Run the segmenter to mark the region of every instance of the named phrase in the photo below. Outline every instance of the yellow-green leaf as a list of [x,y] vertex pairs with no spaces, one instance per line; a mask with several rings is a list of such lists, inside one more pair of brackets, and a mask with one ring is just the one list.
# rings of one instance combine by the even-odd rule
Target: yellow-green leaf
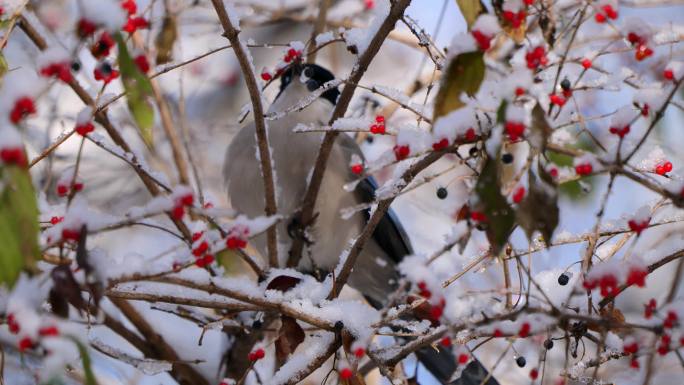
[[462,53],[451,60],[442,78],[439,91],[436,97],[433,117],[433,121],[442,116],[465,105],[460,99],[463,92],[470,96],[475,95],[479,89],[485,74],[485,65],[482,51]]
[[173,57],[173,47],[177,37],[177,25],[175,16],[167,12],[163,20],[162,26],[155,40],[155,46],[157,54],[156,59],[156,64],[163,64],[171,61]]
[[25,269],[33,271],[40,254],[37,238],[39,230],[37,205],[34,189],[30,175],[26,169],[15,166],[0,167],[0,284],[6,284],[12,286],[16,281],[21,271]]
[[456,0],[457,3],[463,15],[469,30],[472,25],[480,14],[484,12],[485,9],[480,0]]
[[8,72],[9,68],[9,66],[3,54],[0,51],[0,78],[1,78]]
[[140,70],[132,58],[128,50],[122,35],[118,33],[114,36],[117,42],[119,54],[118,58],[119,68],[124,88],[126,92],[127,104],[130,111],[137,125],[142,138],[148,146],[152,147],[153,143],[152,129],[154,124],[154,110],[148,98],[152,93],[152,87],[149,78],[144,74]]

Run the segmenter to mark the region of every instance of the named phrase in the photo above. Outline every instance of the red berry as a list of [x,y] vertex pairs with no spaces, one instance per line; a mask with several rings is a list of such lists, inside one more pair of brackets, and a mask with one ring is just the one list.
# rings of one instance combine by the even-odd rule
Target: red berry
[[447,348],[451,346],[452,344],[452,342],[449,336],[446,336],[441,339],[440,343],[443,347],[447,347]]
[[256,361],[265,357],[265,352],[262,348],[258,348],[250,353],[248,357],[250,361]]
[[270,81],[272,79],[272,75],[270,73],[266,72],[262,72],[261,75],[262,80],[266,81]]
[[141,55],[136,56],[134,60],[136,65],[140,71],[144,74],[148,73],[150,69],[150,65],[148,60],[146,56],[143,54],[139,54]]
[[657,303],[655,299],[651,298],[648,303],[644,305],[644,316],[646,319],[650,319],[657,308]]
[[234,237],[228,237],[226,241],[226,244],[227,248],[232,249],[240,249],[245,247],[247,243],[246,242],[246,241],[240,238]]
[[630,127],[631,126],[627,125],[623,127],[611,127],[609,128],[609,132],[622,138],[627,134],[630,132]]
[[562,107],[565,104],[566,100],[562,96],[555,94],[551,94],[549,98],[551,103],[560,106],[558,107]]
[[604,23],[606,20],[606,16],[601,13],[596,13],[595,18],[596,22],[599,23]]
[[503,337],[503,332],[499,329],[495,329],[493,333],[493,337],[498,338]]
[[33,99],[29,97],[21,97],[15,101],[14,105],[10,113],[10,119],[12,123],[16,124],[20,122],[24,118],[29,115],[37,113]]
[[350,368],[346,368],[346,367],[339,371],[340,378],[344,379],[342,380],[347,380],[351,378],[353,376],[353,372]]
[[673,70],[669,69],[666,69],[663,73],[663,77],[668,80],[673,80],[674,78],[674,74]]
[[66,196],[68,192],[68,188],[66,185],[60,184],[56,186],[56,191],[58,195],[58,196],[62,197]]
[[20,146],[15,148],[4,148],[0,149],[0,159],[4,164],[20,166],[21,167],[27,167],[27,161],[24,150]]
[[149,28],[149,22],[145,18],[141,17],[128,17],[126,24],[121,29],[130,34],[132,34],[139,29]]
[[471,211],[471,212],[470,216],[473,221],[480,222],[485,222],[487,219],[486,215],[484,213],[477,211]]
[[383,115],[379,115],[375,117],[375,121],[379,124],[384,124],[385,120],[385,117]]
[[18,345],[18,349],[22,352],[23,352],[34,347],[34,344],[32,340],[28,337],[24,337],[19,341]]
[[523,1],[525,5],[530,6],[532,6],[533,5],[535,0],[525,0]]
[[194,249],[192,250],[192,254],[197,257],[199,257],[205,254],[209,247],[208,243],[205,241],[204,240],[201,244]]
[[514,193],[512,197],[513,202],[516,203],[520,203],[523,199],[525,195],[526,190],[525,189],[523,186],[520,186]]
[[473,142],[476,138],[475,130],[473,128],[469,128],[466,130],[465,137],[466,141],[471,142]]
[[193,194],[188,194],[181,196],[178,201],[181,204],[185,206],[189,206],[193,205],[194,199],[194,198]]
[[638,351],[638,344],[635,342],[632,343],[623,347],[623,351],[627,354],[636,354]]
[[627,285],[635,285],[639,287],[645,287],[645,280],[649,273],[648,270],[635,268],[629,270],[627,281]]
[[359,164],[355,164],[351,166],[351,170],[353,174],[360,175],[363,171],[363,165]]
[[90,21],[86,19],[80,19],[77,24],[77,33],[80,38],[85,38],[94,34],[97,28],[95,24]]
[[461,353],[458,357],[458,362],[461,366],[462,365],[466,364],[469,360],[469,355],[465,353]]
[[529,375],[532,380],[536,380],[539,374],[537,369],[536,368],[532,368],[534,369],[531,369]]
[[514,142],[518,141],[524,134],[526,127],[523,123],[509,121],[505,123],[505,130],[510,140]]
[[374,1],[375,0],[364,0],[364,6],[366,10],[368,10],[373,9],[375,4]]
[[471,34],[477,43],[480,50],[485,51],[486,51],[490,48],[491,44],[491,37],[483,34],[483,33],[478,30],[472,30]]
[[405,145],[396,145],[393,149],[397,161],[399,161],[405,159],[410,154],[410,150],[409,146]]
[[215,257],[211,254],[206,254],[202,259],[202,260],[205,265],[209,265],[213,263],[215,261]]
[[634,369],[639,369],[640,366],[638,360],[635,358],[633,358],[630,362],[630,367]]
[[54,217],[51,217],[50,222],[53,225],[55,225],[59,223],[63,220],[63,217],[56,216],[52,216]]
[[440,151],[445,149],[449,146],[449,142],[448,139],[444,138],[439,141],[435,143],[432,144],[432,147],[434,151]]
[[648,228],[648,226],[650,222],[650,218],[643,221],[638,222],[634,220],[633,219],[628,221],[628,225],[630,229],[631,230],[635,232],[636,232],[638,236],[644,229]]
[[592,61],[589,59],[586,58],[582,60],[581,64],[585,70],[591,68],[592,64]]
[[203,231],[199,231],[201,232],[196,232],[192,234],[192,242],[194,242],[198,240],[202,237],[203,233]]
[[121,3],[121,7],[125,10],[126,10],[129,15],[134,15],[137,11],[137,6],[135,0],[125,0]]
[[531,327],[529,323],[525,322],[523,324],[518,332],[518,336],[522,338],[526,338],[529,335]]
[[182,266],[182,264],[178,262],[173,262],[172,266],[172,270],[175,272],[177,272],[181,270]]
[[298,56],[298,51],[293,48],[290,48],[287,52],[287,56],[291,58],[292,59]]
[[618,14],[610,4],[607,4],[602,7],[602,8],[605,13],[605,15],[609,18],[614,20],[617,19],[618,15]]
[[430,319],[434,321],[439,321],[443,314],[443,308],[444,307],[435,305],[431,307],[430,312]]
[[172,217],[177,220],[181,220],[185,214],[185,210],[183,206],[179,205],[177,205],[172,209],[171,214]]
[[39,335],[44,337],[47,336],[57,336],[59,335],[59,331],[57,327],[55,326],[49,326],[39,329],[39,332],[38,330]]
[[80,124],[75,127],[75,131],[80,135],[82,136],[86,136],[91,132],[93,132],[95,127],[94,126],[91,122],[85,122],[87,123]]
[[521,96],[525,94],[525,89],[521,87],[517,87],[515,90],[515,95],[517,96]]
[[20,330],[20,326],[18,322],[17,323],[14,314],[10,313],[7,317],[7,321],[10,333],[14,334],[18,334]]
[[360,358],[362,358],[365,354],[365,349],[362,347],[358,347],[354,352],[355,357]]
[[66,228],[62,230],[62,239],[65,240],[79,241],[80,239],[80,231],[77,230],[67,229]]

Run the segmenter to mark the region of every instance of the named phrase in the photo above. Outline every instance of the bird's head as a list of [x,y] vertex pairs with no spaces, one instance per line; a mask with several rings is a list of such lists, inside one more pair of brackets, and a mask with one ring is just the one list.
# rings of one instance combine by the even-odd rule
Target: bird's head
[[[299,82],[303,83],[308,91],[313,92],[328,82],[335,79],[334,75],[327,69],[317,64],[305,64],[295,63],[283,72],[281,76],[280,91],[276,99],[280,97],[286,90],[290,86],[295,82]],[[336,86],[322,93],[320,97],[328,101],[333,105],[335,105],[340,94],[340,92]]]

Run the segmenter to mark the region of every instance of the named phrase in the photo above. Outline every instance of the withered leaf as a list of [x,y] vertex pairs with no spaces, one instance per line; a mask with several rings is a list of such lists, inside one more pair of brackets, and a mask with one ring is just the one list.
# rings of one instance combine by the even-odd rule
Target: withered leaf
[[484,224],[487,237],[491,245],[493,254],[498,254],[501,250],[513,230],[515,223],[515,215],[506,198],[501,193],[501,185],[499,169],[497,160],[490,157],[487,159],[478,179],[475,190],[478,197],[478,202],[476,210],[486,215],[486,219]]
[[284,292],[288,291],[297,285],[301,280],[300,278],[285,275],[281,275],[276,277],[268,283],[266,290],[276,290]]
[[166,12],[162,24],[162,26],[155,40],[155,45],[157,53],[156,60],[156,64],[164,64],[170,62],[173,58],[173,47],[177,37],[177,26],[176,17],[169,12]]
[[486,13],[486,9],[480,0],[456,0],[457,3],[466,22],[469,30],[473,24],[481,13]]
[[536,177],[530,169],[528,172],[528,191],[525,197],[518,206],[516,213],[516,218],[518,223],[524,230],[530,240],[534,232],[538,230],[542,235],[547,246],[550,242],[554,231],[558,224],[559,220],[558,195],[556,185],[547,182],[551,179],[541,165],[538,169],[541,179]]
[[304,341],[305,337],[304,331],[294,318],[283,315],[281,318],[281,326],[279,332],[279,336],[275,343],[276,355],[279,362],[284,362],[289,355],[294,352],[298,345]]
[[448,65],[441,81],[439,90],[435,100],[435,104],[433,116],[433,121],[442,116],[447,114],[452,111],[462,107],[465,103],[461,101],[461,95],[464,91],[469,96],[475,95],[479,89],[485,75],[485,65],[482,51],[470,52],[462,53],[453,58]]
[[81,294],[81,290],[69,266],[65,264],[57,266],[51,271],[51,277],[53,281],[53,290],[55,294],[60,296],[80,311],[85,310],[87,305]]

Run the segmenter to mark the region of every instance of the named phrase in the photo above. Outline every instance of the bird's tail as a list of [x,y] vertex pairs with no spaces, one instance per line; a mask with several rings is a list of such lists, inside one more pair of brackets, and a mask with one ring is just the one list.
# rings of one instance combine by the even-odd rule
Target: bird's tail
[[[441,384],[458,385],[499,385],[495,378],[489,375],[487,370],[477,359],[473,359],[462,371],[459,378],[453,381],[451,380],[457,369],[456,360],[451,349],[445,349],[443,348],[438,351],[431,347],[426,347],[416,352],[419,361]],[[489,377],[486,382],[482,381]]]

